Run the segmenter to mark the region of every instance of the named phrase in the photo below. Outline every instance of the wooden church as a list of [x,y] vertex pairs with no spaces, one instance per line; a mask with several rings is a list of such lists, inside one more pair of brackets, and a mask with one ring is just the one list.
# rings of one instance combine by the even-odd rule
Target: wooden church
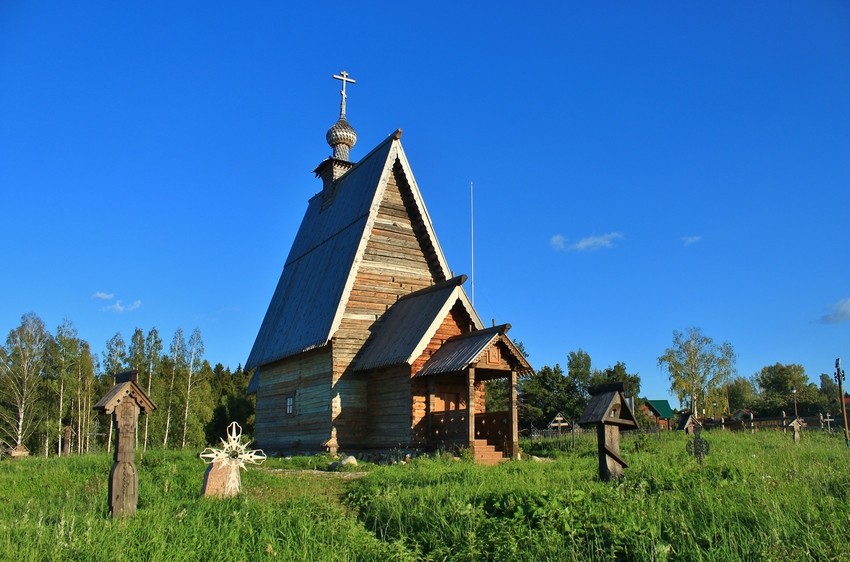
[[[314,170],[322,182],[322,190],[311,198],[245,367],[254,372],[248,391],[256,394],[255,440],[265,450],[361,450],[398,448],[439,449],[468,448],[480,463],[517,457],[517,378],[531,372],[530,364],[508,336],[509,324],[485,327],[462,286],[467,276],[452,277],[401,142],[401,130],[396,131],[358,162],[349,162],[349,152],[356,142],[356,133],[346,120],[346,83],[354,83],[344,71],[333,77],[342,81],[341,115],[325,136],[334,153]],[[486,381],[508,380],[509,410],[489,413],[485,407]]]

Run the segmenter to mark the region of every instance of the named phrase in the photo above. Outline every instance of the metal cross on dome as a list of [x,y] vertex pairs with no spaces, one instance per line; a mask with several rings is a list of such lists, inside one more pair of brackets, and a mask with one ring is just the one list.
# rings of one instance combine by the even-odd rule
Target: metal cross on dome
[[341,97],[342,95],[340,114],[341,117],[345,117],[346,103],[347,96],[346,91],[346,83],[350,83],[354,84],[357,82],[353,79],[349,78],[349,74],[346,70],[342,70],[339,75],[332,75],[333,78],[341,81],[342,83]]
[[245,469],[245,463],[260,464],[267,459],[262,450],[251,450],[247,448],[251,441],[242,443],[242,427],[236,422],[232,422],[227,429],[227,441],[220,439],[223,445],[222,449],[207,448],[199,455],[206,464],[221,462],[226,465],[233,466]]

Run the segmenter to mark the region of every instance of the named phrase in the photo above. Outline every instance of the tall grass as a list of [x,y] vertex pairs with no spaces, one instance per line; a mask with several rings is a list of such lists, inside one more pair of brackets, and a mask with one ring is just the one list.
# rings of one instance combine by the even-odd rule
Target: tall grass
[[107,455],[0,462],[0,559],[13,560],[688,560],[849,560],[847,532],[850,528],[850,454],[841,439],[808,432],[797,446],[783,433],[735,434],[721,431],[703,434],[712,447],[702,466],[684,452],[687,438],[681,432],[623,441],[623,455],[630,464],[620,483],[597,482],[595,449],[587,444],[556,451],[556,461],[546,462],[519,461],[488,468],[450,459],[415,459],[411,464],[375,467],[358,480],[307,472],[279,472],[277,468],[326,468],[327,458],[270,459],[264,466],[244,472],[242,497],[216,501],[199,497],[204,466],[194,455],[169,452],[149,452],[137,461],[140,483],[139,509],[134,517],[113,522],[106,507],[107,477],[112,460]]
[[339,501],[344,481],[294,475],[284,479],[268,471],[254,470],[243,473],[244,495],[236,499],[220,500],[200,498],[204,466],[196,456],[170,452],[148,452],[137,464],[140,484],[138,512],[131,518],[112,521],[107,508],[107,478],[112,461],[107,455],[0,462],[0,558],[10,560],[126,560],[130,561],[189,560],[230,561],[268,559],[291,560],[372,560],[393,555],[394,547],[376,540]]
[[630,465],[623,480],[614,484],[595,481],[596,453],[584,447],[551,463],[512,463],[490,468],[464,464],[415,463],[404,469],[383,469],[353,484],[348,499],[359,508],[366,526],[384,540],[401,541],[423,559],[496,560],[850,560],[846,534],[850,526],[850,476],[847,469],[848,453],[839,440],[811,433],[796,447],[787,434],[775,433],[748,435],[719,432],[703,434],[713,448],[701,466],[685,452],[686,436],[674,432],[640,444],[641,452],[623,452]]

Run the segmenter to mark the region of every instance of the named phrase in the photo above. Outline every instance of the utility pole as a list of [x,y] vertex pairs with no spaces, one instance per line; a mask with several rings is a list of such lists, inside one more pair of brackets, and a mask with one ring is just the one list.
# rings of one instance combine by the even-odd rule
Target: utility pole
[[845,443],[848,448],[850,448],[850,429],[848,429],[848,425],[847,414],[844,399],[843,380],[844,382],[845,374],[841,367],[841,362],[840,358],[837,358],[835,364],[836,370],[835,377],[838,385],[839,393],[839,400],[843,417],[844,427]]

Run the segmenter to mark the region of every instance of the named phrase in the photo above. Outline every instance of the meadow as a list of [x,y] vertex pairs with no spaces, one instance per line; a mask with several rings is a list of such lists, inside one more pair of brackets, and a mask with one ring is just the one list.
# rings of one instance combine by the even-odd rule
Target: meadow
[[783,432],[737,433],[704,432],[712,450],[701,465],[686,453],[687,436],[678,432],[624,439],[622,452],[630,465],[621,481],[607,484],[596,480],[596,448],[592,439],[522,443],[527,453],[554,457],[544,462],[525,460],[484,467],[445,455],[385,466],[359,464],[357,474],[327,472],[327,456],[272,459],[243,473],[243,495],[222,501],[200,497],[204,466],[194,453],[159,451],[137,454],[140,501],[135,517],[112,521],[106,504],[107,478],[112,461],[108,454],[60,458],[3,459],[0,463],[0,559],[17,560],[542,560],[850,560],[850,453],[840,437],[810,431],[797,446]]

